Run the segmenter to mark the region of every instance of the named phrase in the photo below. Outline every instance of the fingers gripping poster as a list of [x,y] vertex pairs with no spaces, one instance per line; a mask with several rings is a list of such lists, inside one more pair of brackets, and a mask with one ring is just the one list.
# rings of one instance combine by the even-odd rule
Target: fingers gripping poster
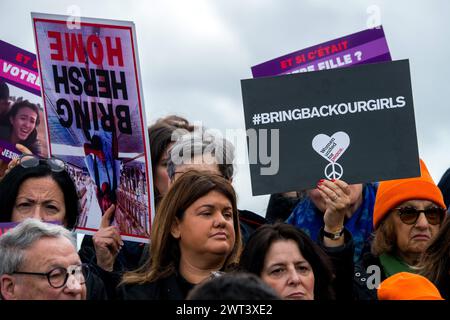
[[68,170],[76,184],[79,195],[81,210],[77,230],[83,233],[92,234],[101,226],[103,214],[114,204],[116,209],[109,223],[118,227],[123,238],[128,240],[147,241],[150,231],[153,208],[152,202],[151,171],[148,140],[142,97],[134,24],[130,22],[81,18],[80,24],[67,23],[69,17],[33,13],[32,17],[42,83],[42,94],[47,115],[50,154],[63,160],[68,164]]

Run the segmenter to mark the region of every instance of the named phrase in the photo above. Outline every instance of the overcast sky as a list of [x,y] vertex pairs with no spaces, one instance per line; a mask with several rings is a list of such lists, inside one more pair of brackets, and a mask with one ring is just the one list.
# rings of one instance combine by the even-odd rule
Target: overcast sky
[[[379,10],[381,21],[393,59],[410,59],[414,103],[420,156],[425,160],[436,183],[450,164],[450,84],[449,52],[450,48],[450,1],[373,1],[351,0],[346,1],[324,0],[301,1],[297,0],[229,0],[81,1],[25,1],[0,1],[0,39],[35,53],[30,11],[66,15],[69,6],[76,5],[80,8],[82,16],[135,21],[147,119],[149,124],[161,116],[174,113],[186,117],[192,121],[202,121],[205,126],[222,130],[244,128],[240,79],[251,78],[250,67],[273,58],[316,44],[366,29],[368,20],[375,17],[367,12],[368,8]],[[250,178],[247,166],[239,164],[234,184],[239,194],[239,207],[264,214],[268,196],[251,197]]]

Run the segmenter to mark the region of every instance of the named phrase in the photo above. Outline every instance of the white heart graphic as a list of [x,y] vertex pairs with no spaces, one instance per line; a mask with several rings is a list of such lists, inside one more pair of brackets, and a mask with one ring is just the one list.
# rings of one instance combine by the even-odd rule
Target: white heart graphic
[[314,150],[331,163],[336,163],[338,159],[342,156],[350,144],[350,138],[346,132],[340,131],[335,133],[330,137],[325,134],[319,134],[315,136],[312,142],[312,146]]

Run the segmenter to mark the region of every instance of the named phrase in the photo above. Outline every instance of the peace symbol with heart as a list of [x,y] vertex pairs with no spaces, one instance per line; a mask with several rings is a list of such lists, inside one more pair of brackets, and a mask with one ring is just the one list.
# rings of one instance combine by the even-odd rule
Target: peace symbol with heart
[[341,165],[336,162],[344,153],[350,144],[350,138],[346,132],[340,131],[335,133],[331,137],[325,134],[319,134],[314,137],[312,141],[312,146],[315,151],[329,162],[325,169],[325,176],[329,179],[340,179],[343,175],[344,171]]

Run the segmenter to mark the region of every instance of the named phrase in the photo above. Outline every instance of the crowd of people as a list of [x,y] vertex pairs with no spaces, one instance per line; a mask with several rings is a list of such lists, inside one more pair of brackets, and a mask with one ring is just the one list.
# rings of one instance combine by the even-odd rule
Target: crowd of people
[[[73,181],[65,166],[51,158],[23,156],[12,163],[0,182],[0,222],[18,222],[17,226],[0,237],[0,295],[1,299],[178,300],[214,299],[359,300],[402,300],[414,299],[441,300],[450,298],[450,224],[446,201],[439,187],[433,181],[424,162],[420,159],[421,176],[412,178],[351,185],[341,180],[320,180],[315,189],[272,195],[266,217],[248,210],[238,209],[236,192],[233,187],[234,149],[232,143],[194,127],[186,119],[176,116],[168,116],[157,121],[149,130],[154,196],[156,211],[148,244],[122,240],[118,228],[111,224],[116,208],[114,204],[105,209],[99,230],[92,236],[85,236],[77,253],[73,231],[80,219],[80,197],[75,186],[84,180]],[[143,176],[133,170],[128,181],[120,181],[120,189],[126,194],[119,204],[137,213],[141,210],[134,205],[129,191],[144,188],[144,183],[137,183]]]

